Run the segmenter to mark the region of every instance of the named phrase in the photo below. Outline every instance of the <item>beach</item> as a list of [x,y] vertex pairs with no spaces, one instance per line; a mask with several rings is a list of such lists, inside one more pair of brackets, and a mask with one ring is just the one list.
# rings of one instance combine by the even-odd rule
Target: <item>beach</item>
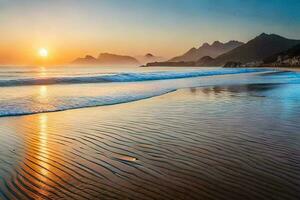
[[[300,88],[298,72],[267,72],[250,74],[224,75],[209,77],[197,77],[181,81],[182,88],[169,91],[162,95],[130,102],[112,105],[75,109],[58,112],[47,112],[17,116],[0,117],[0,179],[0,199],[296,199],[300,198],[300,148],[299,144]],[[43,95],[53,90],[49,89],[41,89]],[[207,85],[193,87],[202,81]],[[160,88],[170,83],[159,82]]]
[[25,0],[0,0],[0,200],[300,200],[300,0],[252,1],[230,0],[225,1],[191,0],[86,0]]

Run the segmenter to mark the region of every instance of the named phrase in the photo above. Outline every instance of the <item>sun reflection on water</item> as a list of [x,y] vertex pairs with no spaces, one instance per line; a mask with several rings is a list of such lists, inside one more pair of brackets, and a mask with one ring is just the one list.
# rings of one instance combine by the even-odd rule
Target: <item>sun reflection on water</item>
[[39,96],[42,98],[46,98],[48,95],[48,90],[47,86],[40,86],[39,91]]
[[39,70],[39,76],[41,77],[45,77],[47,75],[46,68],[44,67],[40,67]]
[[[42,180],[42,182],[47,183],[47,182],[49,175],[50,167],[48,163],[49,156],[48,147],[48,118],[47,114],[40,114],[39,116],[38,127],[38,143],[39,141],[38,148],[38,155],[37,164],[42,167],[39,167],[38,169],[40,180]],[[39,189],[43,190],[44,185]]]
[[38,86],[36,93],[35,99],[38,104],[39,102],[39,105],[43,108],[48,107],[50,105],[49,98],[48,86]]

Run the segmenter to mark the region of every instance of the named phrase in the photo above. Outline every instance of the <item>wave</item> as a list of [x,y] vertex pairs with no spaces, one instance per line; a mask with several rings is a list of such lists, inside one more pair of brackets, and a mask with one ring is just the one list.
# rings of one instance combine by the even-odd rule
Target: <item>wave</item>
[[[151,105],[145,104],[119,109],[108,109],[75,113],[71,112],[52,115],[39,115],[20,119],[0,120],[0,199],[43,199],[48,200],[71,199],[138,200],[205,199],[209,200],[226,199],[234,200],[248,199],[300,200],[299,180],[300,172],[299,132],[300,128],[299,119],[300,114],[299,99],[300,95],[295,99],[289,97],[300,91],[300,86],[288,89],[279,87],[271,92],[276,96],[257,97],[228,95],[231,89],[226,87],[220,87],[215,91],[197,90],[189,97],[183,99],[181,95],[171,98],[163,98]],[[265,95],[265,91],[260,91],[256,94]]]
[[131,102],[145,99],[161,95],[175,91],[177,89],[161,89],[156,91],[134,92],[129,93],[125,92],[114,95],[100,96],[92,97],[88,96],[70,97],[61,96],[59,97],[53,97],[47,100],[50,102],[46,103],[42,101],[40,102],[35,100],[30,97],[24,98],[15,99],[11,99],[4,101],[0,101],[0,117],[16,116],[33,114],[49,112],[65,111],[65,110],[85,108],[99,106],[103,106],[112,105]]
[[[206,71],[172,72],[131,73],[123,73],[111,75],[102,75],[87,77],[58,77],[39,79],[4,80],[0,81],[0,86],[36,85],[59,84],[68,84],[112,82],[140,82],[138,83],[128,83],[121,86],[114,87],[115,84],[103,86],[105,87],[92,86],[92,95],[86,92],[84,87],[73,90],[63,89],[63,93],[58,92],[62,86],[50,91],[48,95],[44,97],[35,94],[29,90],[20,96],[18,93],[10,95],[7,97],[0,99],[0,117],[14,116],[34,114],[48,112],[64,111],[66,110],[90,107],[111,105],[125,103],[144,99],[162,95],[171,92],[175,91],[178,89],[191,86],[199,86],[205,84],[209,84],[208,82],[202,83],[192,80],[192,83],[186,84],[181,84],[178,82],[170,84],[164,83],[166,84],[154,83],[146,86],[142,81],[159,80],[174,79],[210,76],[247,73],[260,72],[267,71],[263,69],[220,69],[222,70]],[[9,90],[16,91],[15,87]]]
[[189,78],[206,76],[225,75],[233,74],[250,73],[270,71],[265,69],[221,69],[219,70],[211,70],[203,71],[205,70],[182,72],[172,72],[168,71],[162,72],[133,73],[121,73],[110,75],[102,75],[86,76],[64,77],[56,77],[34,78],[11,79],[7,80],[0,80],[0,87],[20,86],[41,85],[66,84],[75,84],[98,83],[121,82],[133,82],[146,81],[161,80],[174,79]]

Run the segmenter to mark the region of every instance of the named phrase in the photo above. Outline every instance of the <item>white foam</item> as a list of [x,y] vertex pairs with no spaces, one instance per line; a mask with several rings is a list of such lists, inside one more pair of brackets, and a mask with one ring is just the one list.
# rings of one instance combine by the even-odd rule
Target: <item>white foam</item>
[[264,69],[220,69],[218,70],[209,70],[189,71],[185,72],[183,71],[179,72],[173,71],[158,72],[138,73],[120,73],[112,75],[105,75],[85,76],[63,77],[57,77],[35,78],[25,78],[4,80],[0,80],[0,87],[16,86],[39,85],[65,84],[72,84],[95,83],[120,82],[136,82],[143,81],[160,80],[175,79],[208,76],[234,74],[247,73],[260,72],[267,71]]
[[[185,87],[193,87],[201,85],[197,80],[202,80],[202,78],[194,80],[185,78],[205,77],[228,74],[239,74],[266,71],[262,69],[221,69],[217,70],[201,70],[175,72],[173,71],[142,73],[122,73],[111,75],[106,75],[71,77],[35,78],[13,80],[0,80],[1,92],[8,94],[0,99],[0,116],[11,116],[31,114],[46,112],[60,111],[79,108],[117,104],[130,102],[161,95]],[[56,84],[45,98],[38,97],[38,93],[37,89],[51,84]],[[86,83],[82,87],[70,85],[76,83]],[[173,81],[158,82],[153,80],[166,80],[169,79],[176,79]],[[111,82],[120,82],[117,87]],[[26,85],[31,87],[17,87],[20,85]],[[105,83],[107,84],[87,84],[90,83]],[[25,91],[21,94],[16,91]],[[31,85],[44,85],[42,86],[29,86]],[[142,82],[151,80],[154,82]],[[6,86],[16,86],[14,87],[4,87]],[[61,84],[69,84],[67,85],[59,85]],[[180,79],[183,81],[178,81]]]

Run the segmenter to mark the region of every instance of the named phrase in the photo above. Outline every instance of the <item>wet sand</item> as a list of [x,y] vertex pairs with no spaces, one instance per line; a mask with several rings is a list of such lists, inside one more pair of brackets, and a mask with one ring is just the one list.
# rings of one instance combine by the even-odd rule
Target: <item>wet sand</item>
[[289,96],[300,90],[298,85],[290,86],[276,84],[253,84],[221,87],[195,88],[185,89],[154,98],[124,104],[15,117],[0,118],[0,199],[202,199],[300,199],[300,120],[299,95]]

